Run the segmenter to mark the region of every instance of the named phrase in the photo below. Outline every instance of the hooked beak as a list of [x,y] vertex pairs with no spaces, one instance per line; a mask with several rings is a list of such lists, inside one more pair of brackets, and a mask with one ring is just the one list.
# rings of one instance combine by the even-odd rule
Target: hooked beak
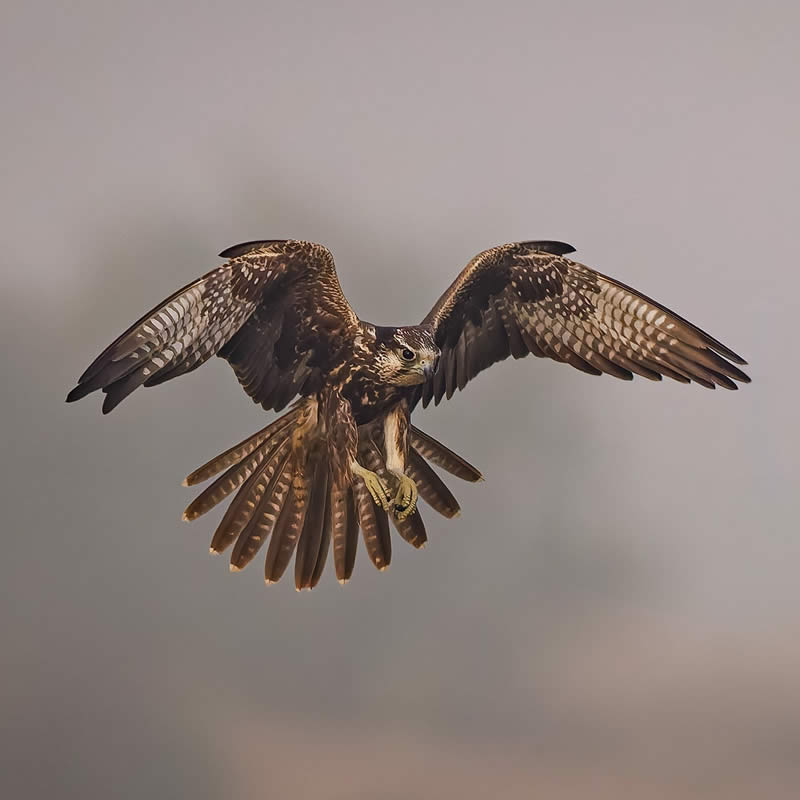
[[427,363],[424,368],[424,373],[426,380],[431,378],[435,373],[438,366],[441,354],[439,353],[434,357],[433,361]]

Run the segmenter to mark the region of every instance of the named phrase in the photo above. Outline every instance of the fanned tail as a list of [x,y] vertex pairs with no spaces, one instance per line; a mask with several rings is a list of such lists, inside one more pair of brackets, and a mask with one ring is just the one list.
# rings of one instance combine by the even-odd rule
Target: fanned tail
[[[302,439],[297,434],[308,419],[308,401],[300,401],[292,410],[191,473],[184,483],[193,485],[217,476],[186,509],[183,519],[194,520],[236,492],[211,540],[211,553],[221,553],[233,545],[230,563],[232,572],[242,570],[268,541],[264,576],[268,583],[279,581],[295,554],[295,585],[298,590],[315,588],[320,579],[331,548],[337,578],[343,584],[352,576],[361,529],[368,557],[380,571],[391,563],[392,552],[389,519],[403,540],[420,549],[429,539],[419,509],[401,521],[375,505],[361,478],[343,487],[335,484],[323,440],[304,428]],[[429,435],[412,426],[406,473],[416,482],[421,499],[446,518],[457,516],[461,508],[452,493],[428,461],[469,482],[483,479],[477,469]],[[359,430],[359,461],[391,484],[382,445],[382,432],[373,425]]]

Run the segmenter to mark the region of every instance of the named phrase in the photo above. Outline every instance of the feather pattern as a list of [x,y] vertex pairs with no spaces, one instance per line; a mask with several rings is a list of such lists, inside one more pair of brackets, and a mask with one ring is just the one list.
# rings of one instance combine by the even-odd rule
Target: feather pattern
[[238,536],[231,555],[230,565],[233,571],[241,570],[249,563],[273,531],[284,507],[285,500],[292,487],[292,479],[294,472],[294,461],[290,451],[279,463],[257,506]]
[[330,502],[326,502],[324,510],[325,514],[322,529],[322,533],[318,553],[310,581],[306,584],[309,589],[313,589],[318,583],[320,579],[326,563],[331,541],[332,529],[329,523],[330,518],[329,514]]
[[376,506],[364,482],[360,477],[355,477],[353,483],[353,493],[355,498],[358,520],[362,533],[368,556],[377,569],[384,570],[389,566],[391,559],[391,546],[387,513],[383,509]]
[[337,483],[332,474],[329,492],[328,510],[329,526],[333,543],[334,561],[337,580],[341,583],[345,583],[350,579],[354,565],[357,549],[359,523],[353,487],[348,484],[343,486]]
[[[450,398],[491,365],[510,356],[551,358],[593,375],[608,374],[627,381],[637,376],[733,389],[750,378],[735,365],[745,363],[736,353],[680,316],[628,286],[565,257],[575,249],[557,241],[516,242],[486,250],[471,260],[419,326],[383,327],[360,321],[343,296],[330,252],[323,245],[293,240],[259,240],[236,245],[220,254],[227,262],[176,292],[137,321],[92,362],[67,397],[70,402],[102,389],[106,414],[140,386],[153,386],[193,370],[216,354],[229,362],[246,394],[266,409],[280,410],[300,395],[291,411],[189,474],[187,486],[215,478],[184,511],[184,519],[193,520],[236,492],[213,536],[210,550],[221,553],[232,544],[231,570],[244,568],[268,539],[264,576],[268,583],[281,578],[296,551],[295,587],[311,588],[319,582],[331,545],[337,578],[345,583],[352,575],[361,529],[369,558],[380,569],[386,569],[392,558],[389,517],[372,499],[362,476],[379,481],[408,501],[415,484],[420,498],[446,517],[458,515],[460,505],[430,463],[468,481],[483,480],[480,472],[460,456],[409,422],[414,406]],[[424,546],[428,535],[418,509],[398,520],[408,509],[394,509],[392,518],[399,535],[416,547]]]
[[265,562],[265,580],[269,583],[277,582],[283,574],[291,559],[304,526],[310,492],[310,481],[304,466],[296,462],[289,494],[283,504],[270,541]]
[[[393,525],[403,539],[416,548],[423,548],[427,541],[427,533],[418,508],[411,514],[402,520],[393,514],[387,515],[376,507],[376,511],[391,519]],[[376,442],[367,436],[362,438],[362,459],[366,465],[380,477],[387,485],[391,485],[391,478],[383,455]],[[391,552],[391,546],[388,525],[382,532],[386,538],[385,547]],[[406,472],[411,478],[410,472]]]
[[481,472],[467,461],[428,434],[411,425],[409,435],[412,447],[427,460],[455,476],[467,481],[474,482],[484,480]]
[[184,481],[184,486],[191,486],[203,482],[233,465],[238,465],[248,456],[277,434],[289,427],[296,419],[299,413],[296,409],[280,417],[261,430],[207,462],[202,466],[192,472]]
[[736,382],[749,382],[749,377],[734,365],[746,363],[736,353],[683,318],[629,286],[564,257],[570,246],[554,247],[554,243],[524,242],[499,246],[479,254],[465,268],[422,322],[434,328],[436,341],[442,351],[440,366],[416,396],[426,405],[450,396],[488,366],[511,355],[518,359],[529,353],[570,364],[588,374],[609,374],[629,381],[635,374],[658,381],[663,375],[682,382],[694,381],[706,387],[736,389]]
[[248,394],[266,408],[283,408],[315,372],[307,365],[309,354],[321,349],[328,353],[340,337],[344,341],[358,327],[358,320],[341,291],[331,254],[323,245],[292,240],[255,243],[241,251],[232,247],[233,256],[223,265],[181,289],[136,322],[95,359],[66,398],[69,403],[101,388],[106,395],[102,411],[107,414],[140,385],[151,386],[195,369],[216,353],[229,360]]
[[[298,545],[295,566],[295,584],[297,589],[311,588],[315,585],[314,578],[322,549],[329,493],[328,488],[329,474],[327,458],[319,457],[316,462],[309,490],[308,507]],[[322,557],[323,566],[327,550],[327,544],[325,544],[325,553]],[[322,565],[318,571],[321,576]]]
[[261,501],[268,492],[276,473],[283,468],[289,454],[291,444],[288,438],[282,441],[274,453],[245,483],[225,513],[213,536],[210,550],[215,553],[222,553],[239,536],[259,510]]
[[426,544],[428,540],[427,533],[424,523],[418,508],[412,514],[401,520],[393,515],[391,518],[393,525],[403,539],[417,549],[423,548]]
[[264,461],[268,461],[281,445],[285,445],[289,438],[290,432],[286,426],[281,426],[270,433],[269,437],[265,440],[252,452],[241,458],[239,462],[231,467],[211,484],[188,506],[183,515],[183,520],[190,521],[204,514],[223,500],[242,485],[258,468]]
[[[357,505],[359,522],[368,554],[374,565],[380,570],[386,569],[391,561],[392,552],[388,518],[387,512],[375,505],[362,479],[356,478],[353,484],[354,492]],[[387,482],[387,472],[380,452],[370,437],[366,436],[361,439],[359,450],[360,461],[366,468],[379,475],[383,480]]]
[[423,500],[435,510],[447,518],[452,518],[459,515],[460,507],[456,499],[442,480],[419,453],[412,446],[409,453],[409,459],[406,470],[409,477],[416,483],[419,493]]

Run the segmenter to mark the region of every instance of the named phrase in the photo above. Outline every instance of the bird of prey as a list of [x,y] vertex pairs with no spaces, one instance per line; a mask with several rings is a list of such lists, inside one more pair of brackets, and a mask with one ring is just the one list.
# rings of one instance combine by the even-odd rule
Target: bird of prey
[[265,580],[273,583],[281,577],[295,552],[296,589],[313,588],[319,581],[331,544],[337,578],[344,583],[352,574],[360,529],[370,560],[380,570],[391,561],[390,520],[402,538],[420,548],[428,539],[417,505],[418,496],[447,518],[457,516],[460,505],[431,464],[469,482],[482,479],[478,469],[409,422],[415,408],[448,399],[487,367],[512,355],[516,360],[529,354],[567,363],[587,373],[629,380],[635,375],[729,389],[750,378],[735,365],[747,362],[699,328],[632,288],[566,257],[575,248],[558,241],[527,241],[496,246],[473,257],[419,325],[385,327],[359,320],[341,290],[330,250],[319,244],[295,240],[262,240],[235,245],[219,254],[226,262],[176,292],[134,324],[95,359],[66,398],[69,403],[102,388],[105,414],[140,386],[153,386],[194,370],[215,354],[227,360],[246,393],[266,410],[280,411],[298,397],[287,413],[193,472],[184,483],[192,486],[221,473],[185,510],[184,519],[193,520],[238,490],[212,538],[211,551],[219,554],[232,545],[231,570],[241,570],[267,541]]

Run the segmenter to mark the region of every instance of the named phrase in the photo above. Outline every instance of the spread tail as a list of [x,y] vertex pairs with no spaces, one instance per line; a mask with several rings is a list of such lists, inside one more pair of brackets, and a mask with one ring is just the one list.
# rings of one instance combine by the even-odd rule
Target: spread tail
[[[295,583],[297,590],[316,587],[331,549],[337,578],[343,584],[352,576],[360,528],[369,558],[378,569],[384,570],[391,562],[390,518],[399,535],[418,549],[427,543],[427,533],[419,511],[399,521],[374,503],[360,478],[347,486],[337,486],[331,476],[326,447],[312,437],[298,446],[297,433],[305,422],[303,400],[280,418],[191,473],[183,483],[191,486],[219,475],[189,504],[182,518],[191,522],[237,491],[212,538],[210,552],[221,553],[233,545],[230,561],[231,571],[241,571],[255,556],[268,539],[264,576],[268,583],[280,580],[295,553]],[[428,462],[470,482],[482,479],[477,469],[429,435],[411,427],[407,472],[417,485],[420,498],[445,517],[456,517],[461,509],[452,493]],[[380,440],[374,427],[359,430],[359,459],[369,469],[389,481]]]

